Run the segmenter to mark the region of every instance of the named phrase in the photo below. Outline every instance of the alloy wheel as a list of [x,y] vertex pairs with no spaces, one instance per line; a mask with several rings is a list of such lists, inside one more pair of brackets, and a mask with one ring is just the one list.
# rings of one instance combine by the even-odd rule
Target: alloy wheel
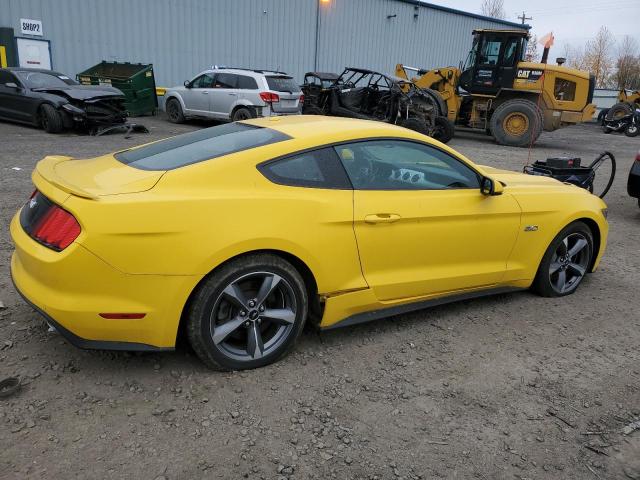
[[262,358],[277,350],[287,339],[293,329],[297,314],[297,306],[293,288],[285,279],[273,272],[260,271],[244,275],[228,284],[216,299],[210,317],[210,334],[214,343],[224,355],[233,360],[248,361]]
[[586,273],[591,257],[591,247],[585,235],[578,233],[571,233],[562,240],[554,252],[549,269],[549,276],[550,282],[554,290],[558,293],[566,293],[576,289],[579,284]]

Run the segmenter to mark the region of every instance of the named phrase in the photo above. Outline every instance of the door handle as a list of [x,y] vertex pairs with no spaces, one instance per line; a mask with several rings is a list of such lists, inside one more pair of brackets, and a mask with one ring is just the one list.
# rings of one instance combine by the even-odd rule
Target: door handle
[[230,92],[229,91],[228,95],[236,96],[237,94],[238,93]]
[[393,223],[399,220],[402,217],[398,214],[381,213],[377,214],[371,214],[364,217],[365,222],[370,224],[387,223]]
[[202,91],[202,94],[208,95],[209,92],[207,91]]

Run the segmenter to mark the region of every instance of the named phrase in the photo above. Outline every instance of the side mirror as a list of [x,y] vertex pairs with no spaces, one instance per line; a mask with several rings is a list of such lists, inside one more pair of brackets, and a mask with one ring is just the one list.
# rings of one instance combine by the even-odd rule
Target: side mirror
[[184,87],[189,88],[191,88],[191,84],[190,81],[186,80],[184,82]]
[[6,87],[11,88],[18,90],[19,88],[17,84],[13,82],[8,82],[4,84]]
[[498,181],[496,181],[488,177],[483,177],[480,183],[480,190],[482,194],[488,196],[492,196],[501,195],[503,192],[503,185]]

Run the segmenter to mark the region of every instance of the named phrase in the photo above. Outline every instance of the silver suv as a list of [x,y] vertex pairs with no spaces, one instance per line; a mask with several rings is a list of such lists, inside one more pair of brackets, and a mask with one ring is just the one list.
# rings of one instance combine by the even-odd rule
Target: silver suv
[[190,81],[185,81],[183,86],[168,89],[165,95],[165,110],[171,123],[182,123],[185,119],[196,117],[235,121],[258,117],[265,117],[275,115],[300,114],[304,97],[299,87],[292,77],[282,72],[219,67],[203,71]]

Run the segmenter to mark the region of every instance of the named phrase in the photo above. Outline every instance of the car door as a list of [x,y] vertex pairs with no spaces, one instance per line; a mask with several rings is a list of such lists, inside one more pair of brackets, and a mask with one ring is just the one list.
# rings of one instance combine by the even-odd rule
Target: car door
[[[29,97],[30,93],[19,79],[9,71],[0,71],[0,116],[8,119],[28,122],[32,120],[31,112],[33,103],[36,99]],[[7,84],[15,84],[16,86],[7,86]]]
[[211,110],[217,117],[224,118],[229,118],[232,109],[238,99],[238,95],[237,84],[238,80],[236,74],[222,72],[218,72],[215,77],[211,98]]
[[463,161],[433,146],[412,141],[380,139],[335,146],[354,187],[354,225],[364,276],[377,297],[381,301],[430,295],[491,286],[499,283],[505,274],[507,261],[518,234],[521,209],[511,195],[489,196],[482,195],[479,188],[480,176]]
[[214,74],[210,72],[206,72],[195,78],[185,90],[182,94],[185,105],[185,113],[191,115],[202,116],[206,117],[211,116],[210,101],[210,97],[212,90],[214,79]]

